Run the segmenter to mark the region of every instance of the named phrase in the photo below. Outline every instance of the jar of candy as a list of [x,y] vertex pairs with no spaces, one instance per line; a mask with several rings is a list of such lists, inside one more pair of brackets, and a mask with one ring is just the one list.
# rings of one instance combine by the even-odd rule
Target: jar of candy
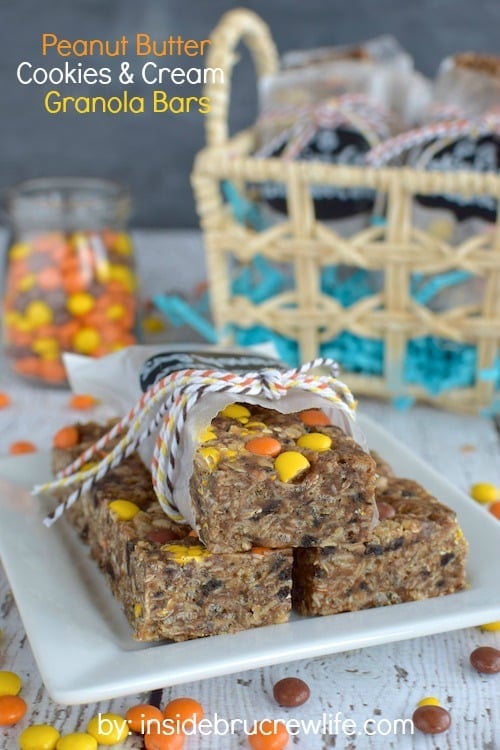
[[64,351],[98,357],[135,343],[136,279],[133,248],[126,228],[130,210],[130,198],[122,187],[111,182],[96,179],[50,178],[24,182],[9,193],[7,205],[11,228],[11,239],[7,252],[3,308],[3,328],[5,352],[15,372],[34,381],[56,385],[65,383],[66,378],[61,356]]

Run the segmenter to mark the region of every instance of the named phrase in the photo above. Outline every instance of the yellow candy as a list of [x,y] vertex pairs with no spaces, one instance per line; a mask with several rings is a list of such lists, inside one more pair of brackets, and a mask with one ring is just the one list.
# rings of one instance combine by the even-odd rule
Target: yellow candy
[[56,750],[58,740],[60,739],[60,733],[52,726],[45,724],[41,724],[28,727],[19,735],[19,746],[21,750]]
[[89,293],[83,292],[71,294],[69,297],[66,304],[68,311],[75,316],[80,316],[88,313],[95,307],[95,300]]
[[275,468],[281,481],[285,483],[293,479],[310,467],[310,463],[304,455],[295,451],[286,451],[277,456],[274,463]]
[[131,501],[118,499],[110,502],[108,506],[113,513],[117,516],[119,520],[126,521],[132,520],[139,512],[140,508],[136,504]]
[[20,691],[22,686],[22,682],[20,677],[16,673],[9,671],[0,671],[0,696],[9,695],[17,695]]
[[107,309],[105,314],[108,319],[112,321],[120,320],[126,313],[126,308],[121,303],[116,303],[111,305]]
[[37,327],[50,324],[53,319],[53,312],[49,306],[43,301],[34,300],[27,305],[25,312],[26,318],[33,327]]
[[199,562],[210,554],[207,549],[200,545],[186,546],[175,544],[166,544],[161,549],[171,555],[178,564],[184,564],[192,561]]
[[330,449],[332,442],[331,438],[323,433],[312,432],[302,435],[297,441],[297,445],[300,447],[305,448],[319,452],[322,452]]
[[15,326],[19,332],[29,333],[35,326],[26,318],[19,316],[16,322],[15,321]]
[[126,266],[110,264],[108,271],[108,279],[111,281],[115,281],[121,284],[127,291],[132,292],[136,289],[137,284],[135,274]]
[[223,409],[220,413],[221,416],[232,418],[239,420],[243,418],[248,418],[252,415],[248,408],[240,404],[230,404]]
[[87,732],[97,740],[98,744],[109,746],[122,742],[129,735],[129,728],[126,719],[116,714],[110,713],[102,713],[92,718],[87,725]]
[[22,277],[19,281],[17,285],[18,290],[22,292],[26,292],[33,288],[36,284],[36,278],[34,274],[27,274]]
[[28,256],[31,252],[31,248],[30,244],[26,243],[16,243],[10,248],[9,255],[10,260],[19,260],[23,259]]
[[56,750],[97,750],[98,744],[96,739],[92,736],[90,734],[77,732],[66,735],[60,738],[56,746]]
[[481,630],[486,631],[500,631],[500,621],[494,621],[496,622],[487,623],[480,626]]
[[101,283],[105,283],[110,280],[110,265],[108,261],[104,259],[98,261],[96,268],[96,276],[97,280]]
[[215,469],[218,464],[220,459],[220,455],[219,451],[215,448],[211,447],[208,447],[199,449],[199,452],[203,457],[207,463],[211,471]]
[[134,606],[134,617],[137,618],[141,616],[143,608],[142,605],[143,604],[137,603]]
[[200,433],[199,437],[199,441],[200,443],[204,443],[216,438],[216,435],[214,431],[209,427],[208,427]]
[[46,338],[38,338],[32,345],[32,350],[41,357],[48,360],[53,359],[57,359],[59,355],[60,349],[57,339],[48,337]]
[[490,503],[500,499],[500,489],[492,483],[481,482],[473,485],[470,492],[473,499],[481,503]]
[[418,707],[427,705],[436,706],[440,706],[440,702],[438,698],[431,696],[427,696],[429,697],[425,697],[419,701],[417,705]]
[[128,235],[124,233],[120,233],[115,236],[113,244],[113,250],[119,254],[126,255],[132,255],[132,244],[130,239]]
[[144,318],[142,322],[142,327],[145,333],[153,334],[163,332],[166,328],[164,320],[157,316],[150,315]]
[[76,351],[85,354],[90,354],[96,350],[100,343],[100,337],[99,333],[95,328],[85,327],[78,331],[73,338],[73,345]]

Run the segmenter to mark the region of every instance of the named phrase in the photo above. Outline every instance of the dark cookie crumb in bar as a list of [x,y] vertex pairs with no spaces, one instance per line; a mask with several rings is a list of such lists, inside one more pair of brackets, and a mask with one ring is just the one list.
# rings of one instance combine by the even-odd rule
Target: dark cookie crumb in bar
[[381,521],[375,528],[371,539],[363,543],[332,546],[316,549],[297,549],[294,553],[293,606],[303,615],[325,615],[429,598],[462,590],[466,584],[465,572],[466,542],[458,525],[454,511],[443,505],[412,480],[388,478],[387,488],[377,493],[377,501],[393,507],[394,515]]

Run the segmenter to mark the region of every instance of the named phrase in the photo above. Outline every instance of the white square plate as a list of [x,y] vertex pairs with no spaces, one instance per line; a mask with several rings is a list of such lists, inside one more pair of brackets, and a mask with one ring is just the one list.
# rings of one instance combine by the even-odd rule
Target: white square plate
[[87,703],[249,669],[466,627],[500,619],[500,603],[498,595],[498,550],[500,546],[500,523],[371,421],[359,418],[369,444],[387,459],[399,475],[414,478],[458,513],[459,520],[470,545],[468,572],[470,587],[467,591],[423,601],[317,618],[294,616],[290,623],[259,628],[232,635],[217,636],[181,643],[140,645],[131,638],[128,624],[117,603],[112,600],[104,580],[85,547],[64,521],[48,529],[41,523],[48,507],[30,494],[28,489],[50,476],[49,454],[37,454],[0,461],[0,549],[3,562],[28,636],[44,682],[53,700],[67,704]]

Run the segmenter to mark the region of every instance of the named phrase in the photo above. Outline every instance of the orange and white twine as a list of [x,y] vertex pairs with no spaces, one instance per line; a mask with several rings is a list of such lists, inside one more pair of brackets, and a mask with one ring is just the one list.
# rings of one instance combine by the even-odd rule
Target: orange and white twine
[[[121,463],[136,450],[150,436],[157,433],[151,467],[153,487],[161,506],[168,517],[177,522],[184,520],[174,501],[174,478],[182,432],[188,415],[198,401],[209,394],[226,392],[238,398],[261,397],[271,402],[280,399],[292,390],[296,389],[320,395],[353,420],[356,403],[350,389],[337,378],[338,367],[334,359],[318,358],[297,368],[284,371],[274,368],[242,374],[210,369],[190,369],[175,372],[160,380],[147,391],[124,418],[66,468],[58,473],[55,480],[35,487],[32,492],[38,495],[75,486],[75,490],[44,519],[44,524],[49,527],[71,507],[83,493],[88,491],[113,468]],[[317,368],[323,368],[328,374],[314,373]],[[120,438],[115,445],[110,444]]]
[[394,162],[415,147],[425,146],[435,141],[442,142],[443,147],[452,141],[469,136],[476,138],[491,135],[500,136],[500,110],[494,108],[478,118],[456,118],[447,120],[438,119],[425,126],[406,131],[373,147],[366,155],[366,160],[369,166],[380,167]]

